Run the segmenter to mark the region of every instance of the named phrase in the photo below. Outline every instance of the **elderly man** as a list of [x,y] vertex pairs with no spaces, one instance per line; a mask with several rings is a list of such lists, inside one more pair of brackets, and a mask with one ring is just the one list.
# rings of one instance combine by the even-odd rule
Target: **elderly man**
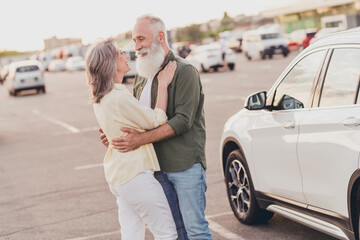
[[[168,88],[168,105],[167,110],[168,122],[153,130],[145,132],[138,132],[133,129],[125,128],[121,129],[129,134],[124,137],[115,139],[110,143],[121,152],[127,152],[136,149],[140,146],[149,143],[153,143],[159,161],[161,172],[156,172],[155,176],[162,185],[170,205],[178,231],[179,239],[213,239],[204,213],[206,203],[205,194],[207,186],[205,179],[206,160],[205,155],[205,123],[203,106],[205,101],[198,71],[191,65],[183,59],[175,55],[170,51],[167,41],[167,36],[165,26],[162,20],[151,15],[146,15],[138,18],[132,32],[138,57],[136,63],[138,74],[135,79],[133,93],[145,106],[155,107],[158,83],[157,74],[166,66],[169,61],[177,61],[177,68],[173,80]],[[181,229],[182,218],[187,232]],[[104,144],[108,144],[106,138],[102,137]]]

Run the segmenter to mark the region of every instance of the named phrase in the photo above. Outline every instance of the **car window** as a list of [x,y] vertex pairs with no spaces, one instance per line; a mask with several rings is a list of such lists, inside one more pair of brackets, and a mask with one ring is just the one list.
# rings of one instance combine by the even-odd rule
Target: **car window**
[[323,59],[326,51],[322,50],[308,55],[298,62],[289,72],[280,84],[275,91],[275,96],[273,104],[273,110],[284,110],[302,108],[306,107],[308,103],[312,86],[315,79],[317,75],[318,70]]
[[262,34],[261,37],[262,40],[273,39],[275,39],[279,37],[279,34],[275,33],[269,33],[267,34]]
[[20,73],[27,72],[35,71],[39,70],[39,67],[36,65],[28,65],[30,66],[26,66],[18,67],[16,70],[16,72]]
[[331,58],[329,66],[326,74],[322,92],[320,102],[320,107],[348,105],[354,104],[356,96],[358,84],[360,79],[360,49],[351,48],[347,49],[335,49]]

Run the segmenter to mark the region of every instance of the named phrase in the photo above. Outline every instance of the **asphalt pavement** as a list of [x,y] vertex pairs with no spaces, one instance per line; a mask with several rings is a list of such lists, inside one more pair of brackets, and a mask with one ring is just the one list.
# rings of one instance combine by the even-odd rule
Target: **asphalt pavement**
[[[106,150],[99,140],[98,126],[88,98],[89,94],[85,71],[71,72],[45,73],[47,93],[38,95],[31,91],[23,92],[17,97],[9,96],[5,84],[0,87],[0,239],[66,239],[70,240],[91,239],[120,239],[116,202],[105,181],[102,165],[102,160]],[[291,240],[312,239],[334,239],[326,235],[276,215],[266,224],[251,226],[244,225],[238,222],[231,211],[226,195],[219,155],[221,131],[227,119],[242,108],[246,97],[253,92],[269,89],[290,61],[296,56],[297,52],[292,52],[287,58],[276,56],[270,60],[247,61],[242,54],[237,54],[237,61],[234,71],[225,71],[201,73],[201,78],[205,94],[205,107],[207,134],[206,155],[208,164],[207,175],[207,203],[206,214],[215,240],[226,239],[250,240],[267,239],[287,239]],[[147,229],[146,239],[154,239]],[[128,88],[132,88],[133,79],[129,79]]]

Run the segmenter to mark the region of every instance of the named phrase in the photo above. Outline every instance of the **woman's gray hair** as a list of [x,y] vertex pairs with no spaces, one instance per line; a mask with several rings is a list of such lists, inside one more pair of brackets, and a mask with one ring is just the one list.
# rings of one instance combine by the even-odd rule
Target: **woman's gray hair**
[[100,103],[101,99],[114,88],[114,77],[116,77],[117,71],[117,60],[119,53],[118,47],[116,46],[116,42],[114,38],[109,38],[104,40],[100,40],[92,44],[88,49],[86,53],[86,69],[88,81],[88,84],[91,90],[91,94],[90,98],[92,103]]
[[163,21],[159,18],[150,14],[145,14],[147,15],[143,15],[137,18],[136,22],[138,22],[142,20],[148,20],[152,27],[153,34],[155,39],[159,33],[159,32],[163,32],[165,37],[165,41],[168,46],[168,44],[167,33],[165,25]]

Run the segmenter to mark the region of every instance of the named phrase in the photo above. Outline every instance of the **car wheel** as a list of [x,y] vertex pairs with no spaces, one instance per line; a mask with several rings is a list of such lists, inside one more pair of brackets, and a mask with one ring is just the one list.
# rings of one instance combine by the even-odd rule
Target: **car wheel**
[[287,57],[287,56],[289,52],[290,51],[285,51],[284,49],[283,54],[283,56],[286,57]]
[[201,63],[201,66],[202,72],[206,73],[210,70],[204,68],[204,67]]
[[260,208],[258,204],[255,196],[254,189],[249,170],[245,159],[239,150],[235,150],[228,155],[225,173],[227,193],[229,202],[236,218],[241,222],[248,225],[267,222],[273,215],[273,213]]
[[124,76],[123,79],[123,83],[126,83],[127,81],[127,77]]
[[43,88],[42,86],[42,91],[44,95],[46,92],[45,85]]
[[265,60],[264,59],[266,58],[266,56],[265,52],[260,52],[261,59]]
[[228,65],[228,66],[231,71],[234,70],[235,66],[235,64],[231,63],[229,64]]
[[249,56],[247,52],[246,54],[245,54],[248,60],[251,61],[251,59],[252,59],[250,55]]
[[213,68],[216,73],[218,71],[218,67],[215,67]]

